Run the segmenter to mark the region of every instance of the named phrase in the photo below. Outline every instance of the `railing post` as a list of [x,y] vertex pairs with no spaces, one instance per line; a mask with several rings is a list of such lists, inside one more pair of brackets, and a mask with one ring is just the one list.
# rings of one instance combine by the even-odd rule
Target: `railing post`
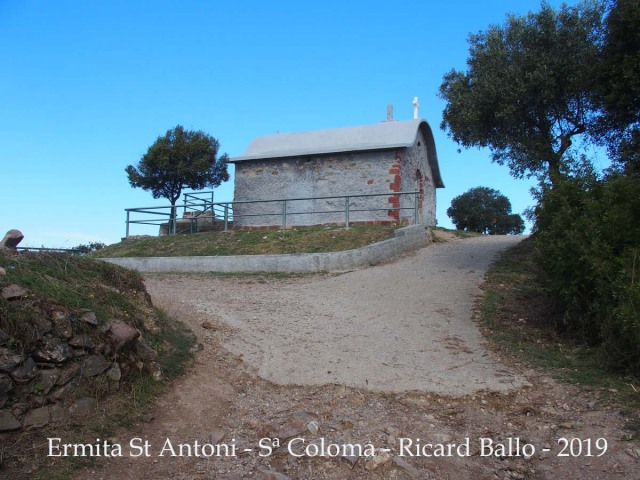
[[224,230],[225,232],[228,231],[228,210],[229,206],[228,203],[224,205]]
[[127,211],[126,228],[126,234],[125,238],[128,238],[129,236],[130,215],[130,211],[128,209]]
[[350,221],[349,217],[350,197],[346,196],[348,197],[345,197],[345,229],[348,230]]
[[414,224],[416,225],[418,224],[419,208],[419,195],[418,193],[414,193]]
[[286,231],[286,225],[287,205],[287,201],[285,200],[283,200],[282,209],[282,230],[283,232]]

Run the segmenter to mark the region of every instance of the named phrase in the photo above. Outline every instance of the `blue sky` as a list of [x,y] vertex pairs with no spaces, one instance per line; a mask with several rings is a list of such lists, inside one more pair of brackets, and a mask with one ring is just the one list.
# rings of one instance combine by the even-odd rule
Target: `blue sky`
[[[502,23],[507,12],[523,14],[539,8],[539,1],[362,1],[295,2],[291,1],[65,1],[0,0],[0,161],[2,173],[0,235],[14,227],[25,233],[24,246],[70,247],[91,241],[116,242],[125,234],[125,208],[167,204],[166,200],[154,200],[149,192],[130,188],[123,168],[137,163],[156,138],[177,124],[207,132],[220,140],[221,150],[232,156],[240,155],[254,137],[279,132],[291,132],[376,123],[386,119],[386,104],[393,103],[396,120],[413,118],[412,97],[420,97],[420,116],[432,124],[445,188],[438,190],[438,225],[452,226],[446,212],[452,198],[475,186],[493,187],[509,197],[517,213],[534,204],[528,192],[533,182],[510,178],[507,168],[490,163],[488,151],[474,149],[457,153],[458,147],[439,129],[444,104],[436,95],[444,74],[452,68],[464,69],[468,53],[467,34],[486,29],[490,23]],[[233,200],[233,178],[215,191],[217,201]],[[154,234],[158,231],[136,227],[131,234]]]

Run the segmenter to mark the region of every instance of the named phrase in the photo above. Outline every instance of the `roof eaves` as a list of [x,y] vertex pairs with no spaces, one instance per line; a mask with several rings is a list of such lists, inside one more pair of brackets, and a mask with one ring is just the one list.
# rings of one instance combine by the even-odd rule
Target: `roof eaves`
[[398,143],[396,144],[391,144],[367,146],[360,147],[356,146],[345,149],[336,149],[328,148],[324,149],[304,150],[291,151],[284,153],[279,152],[267,153],[260,155],[253,155],[233,157],[228,160],[229,163],[233,163],[242,161],[259,160],[267,160],[279,158],[305,157],[319,155],[346,153],[351,153],[367,151],[372,151],[389,150],[399,148],[406,148],[412,145],[409,143]]

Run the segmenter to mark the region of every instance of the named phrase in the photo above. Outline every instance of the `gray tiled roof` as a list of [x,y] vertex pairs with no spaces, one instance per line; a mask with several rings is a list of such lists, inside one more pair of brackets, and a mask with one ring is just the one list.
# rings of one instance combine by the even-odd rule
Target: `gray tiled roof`
[[436,186],[443,187],[442,181],[440,177],[432,132],[427,122],[421,119],[381,122],[373,125],[349,127],[306,132],[277,134],[259,137],[253,140],[242,155],[231,158],[229,162],[237,162],[251,160],[268,159],[336,153],[341,153],[409,147],[413,145],[416,140],[418,130],[422,129],[428,145],[430,161],[436,182]]

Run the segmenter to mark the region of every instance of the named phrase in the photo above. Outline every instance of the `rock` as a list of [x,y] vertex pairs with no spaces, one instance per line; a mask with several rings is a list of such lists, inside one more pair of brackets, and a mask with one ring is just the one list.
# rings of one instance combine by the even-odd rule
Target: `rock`
[[365,463],[365,469],[371,471],[379,469],[384,467],[389,464],[392,460],[392,456],[389,452],[383,451],[380,449],[375,449],[374,456],[368,457]]
[[3,247],[15,250],[20,242],[24,239],[24,235],[19,230],[15,229],[11,229],[6,233],[4,237],[0,242],[0,247]]
[[260,479],[263,480],[290,480],[290,477],[281,473],[273,471],[270,471],[262,468],[258,468],[258,471],[260,475]]
[[212,432],[211,432],[209,440],[212,445],[216,445],[217,444],[223,440],[226,434],[225,431],[219,429]]
[[88,354],[87,350],[80,348],[76,348],[72,349],[72,355],[74,359],[80,358],[82,357],[86,357]]
[[114,349],[116,353],[127,349],[132,346],[140,334],[137,330],[121,320],[112,319],[107,322],[108,329],[105,334],[109,342]]
[[14,389],[14,385],[12,381],[9,376],[4,374],[0,374],[0,408],[3,408],[5,404],[9,397],[7,393]]
[[48,319],[37,316],[31,318],[32,323],[35,327],[37,335],[37,341],[44,335],[52,331],[52,322]]
[[38,373],[38,368],[36,364],[33,359],[30,357],[24,361],[22,365],[13,370],[10,374],[11,378],[17,383],[23,384],[28,382],[35,377]]
[[5,345],[10,339],[9,335],[7,334],[2,330],[0,330],[0,345]]
[[311,421],[306,425],[306,429],[313,435],[317,434],[319,431],[319,426],[317,422],[315,421]]
[[63,386],[75,377],[80,373],[80,367],[78,364],[71,362],[61,371],[60,371],[57,379],[55,385],[59,386]]
[[21,428],[21,424],[9,410],[5,409],[0,410],[0,432],[4,431],[8,431],[15,430]]
[[70,339],[73,335],[73,330],[71,322],[69,316],[65,312],[59,311],[54,311],[52,321],[53,319],[53,330],[56,335],[65,339]]
[[2,277],[6,275],[6,269],[2,267],[0,267],[0,277]]
[[87,311],[81,315],[80,320],[84,322],[93,326],[97,326],[98,325],[98,321],[95,312],[91,311]]
[[84,359],[81,364],[81,375],[84,377],[90,377],[98,375],[104,372],[111,366],[111,362],[104,357],[100,354],[95,354],[97,355],[92,355]]
[[209,330],[215,330],[217,327],[215,325],[208,321],[205,321],[201,324],[202,328]]
[[12,390],[13,390],[14,386],[12,381],[11,380],[8,375],[4,374],[0,374],[0,393],[7,393]]
[[50,419],[50,423],[59,423],[65,421],[67,416],[66,412],[62,406],[58,405],[52,405],[49,407]]
[[72,357],[72,352],[69,346],[58,338],[44,338],[41,343],[40,347],[33,352],[32,356],[36,361],[44,363],[51,363],[58,364],[63,363]]
[[156,351],[151,347],[143,341],[138,338],[135,343],[135,347],[134,349],[137,356],[142,360],[146,362],[149,361],[154,361],[158,359],[158,355]]
[[394,457],[393,462],[397,467],[405,472],[410,478],[415,480],[423,478],[423,476],[420,471],[401,458],[399,457]]
[[5,299],[12,300],[20,298],[24,296],[28,293],[27,289],[16,284],[12,284],[3,288],[1,292],[2,295]]
[[161,368],[160,364],[156,362],[151,362],[146,365],[146,367],[150,374],[152,378],[156,381],[161,381],[164,379],[164,375]]
[[52,389],[56,384],[59,377],[59,371],[56,369],[50,370],[44,369],[46,370],[40,370],[37,375],[32,381],[33,385],[33,392],[38,395],[47,395]]
[[106,374],[108,378],[116,382],[119,382],[122,376],[122,373],[119,364],[116,362],[114,362],[112,367],[108,370]]
[[306,429],[306,423],[301,419],[292,419],[279,428],[275,436],[280,439],[281,443],[285,441],[294,437],[302,436]]
[[391,444],[395,444],[398,437],[400,437],[402,433],[400,429],[396,427],[389,427],[384,431],[387,433],[388,437],[388,443]]
[[62,401],[76,392],[81,382],[79,377],[74,377],[73,379],[61,387],[51,393],[48,398],[54,401]]
[[79,415],[80,416],[90,414],[95,408],[96,404],[96,400],[92,398],[88,397],[84,397],[77,400],[73,403],[69,409],[69,412],[75,415]]
[[28,413],[24,419],[23,424],[24,427],[39,428],[46,426],[50,420],[49,407],[41,407],[32,410]]
[[348,465],[352,468],[354,468],[357,463],[359,459],[359,455],[350,455],[345,452],[346,453],[340,456],[340,460],[347,464]]
[[29,409],[31,408],[29,404],[24,402],[17,402],[19,403],[14,403],[11,407],[11,412],[14,416],[18,417],[23,415],[30,410]]
[[0,347],[0,372],[9,373],[11,372],[19,365],[24,361],[24,357],[10,349],[6,348]]
[[95,348],[95,343],[88,334],[81,334],[72,337],[68,342],[71,347],[78,348],[86,349],[87,350]]

